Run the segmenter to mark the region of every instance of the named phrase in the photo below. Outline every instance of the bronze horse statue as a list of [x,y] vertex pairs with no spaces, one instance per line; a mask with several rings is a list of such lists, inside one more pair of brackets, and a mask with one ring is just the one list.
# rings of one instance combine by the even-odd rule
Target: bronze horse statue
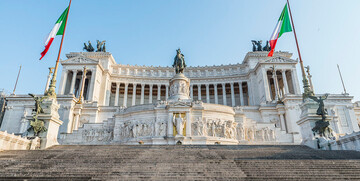
[[180,48],[178,49],[177,50],[177,55],[175,56],[173,65],[172,65],[175,69],[176,74],[183,73],[185,68],[186,68],[185,59],[184,61],[184,56],[181,52]]

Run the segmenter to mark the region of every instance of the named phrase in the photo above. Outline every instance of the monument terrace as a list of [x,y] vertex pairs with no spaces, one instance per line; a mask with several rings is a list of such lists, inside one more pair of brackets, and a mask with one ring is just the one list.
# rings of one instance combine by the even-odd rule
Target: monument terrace
[[[57,137],[60,144],[96,144],[100,145],[115,144],[262,144],[298,144],[312,137],[311,127],[305,128],[301,121],[301,107],[303,96],[301,92],[296,67],[298,61],[291,58],[292,54],[285,52],[275,52],[274,57],[267,57],[268,51],[258,51],[248,52],[241,64],[186,67],[184,56],[179,49],[174,59],[173,67],[167,66],[160,67],[128,65],[118,64],[110,52],[75,52],[67,54],[67,60],[61,61],[62,69],[57,98],[59,105],[59,129]],[[360,130],[356,119],[359,118],[359,107],[353,105],[351,96],[330,94],[326,101],[326,107],[329,113],[330,124],[333,131],[340,135]],[[1,130],[17,134],[27,134],[32,111],[34,107],[34,99],[27,95],[7,96],[7,108]],[[163,65],[171,65],[172,59]]]

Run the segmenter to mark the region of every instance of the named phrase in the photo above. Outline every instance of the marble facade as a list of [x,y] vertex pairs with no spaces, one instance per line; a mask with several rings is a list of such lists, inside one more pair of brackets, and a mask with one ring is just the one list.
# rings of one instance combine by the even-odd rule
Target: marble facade
[[[249,52],[241,64],[195,67],[187,67],[184,72],[184,77],[189,81],[178,81],[176,87],[171,83],[176,73],[172,67],[160,67],[117,64],[110,52],[76,52],[67,54],[67,60],[62,61],[62,71],[58,89],[59,116],[63,123],[59,129],[58,143],[63,144],[140,144],[175,144],[179,141],[185,144],[300,144],[303,139],[300,127],[297,123],[300,119],[302,99],[301,90],[296,68],[298,61],[291,58],[292,54],[285,52],[276,52],[273,57],[267,57],[267,52]],[[324,102],[331,115],[331,125],[338,135],[349,134],[359,130],[358,124],[360,112],[360,103],[352,103],[352,97],[347,95],[332,95]],[[27,116],[31,113],[34,104],[32,98],[26,95],[7,96],[7,104],[3,122],[0,131],[6,131],[10,133],[23,134],[28,126]],[[84,65],[88,69],[85,80],[84,99],[84,104],[76,104],[76,98],[80,93],[82,72]],[[187,94],[176,94],[181,90]]]

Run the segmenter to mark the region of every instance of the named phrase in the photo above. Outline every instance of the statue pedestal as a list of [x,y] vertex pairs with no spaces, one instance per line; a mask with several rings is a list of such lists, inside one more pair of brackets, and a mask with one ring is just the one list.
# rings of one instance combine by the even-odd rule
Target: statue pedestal
[[54,145],[58,145],[58,143],[57,138],[60,125],[63,123],[59,118],[58,110],[60,106],[59,105],[55,99],[46,99],[42,102],[41,106],[43,109],[44,113],[42,113],[38,115],[38,119],[44,121],[44,125],[47,131],[46,132],[42,132],[39,134],[41,146],[40,147],[41,149],[45,149]]
[[178,74],[177,74],[171,79],[170,80],[170,91],[169,93],[170,95],[168,99],[169,102],[173,102],[181,100],[187,100],[191,101],[189,94],[190,92],[190,81],[184,74],[180,73]]
[[[306,99],[305,102],[300,105],[301,112],[300,119],[297,123],[300,127],[300,129],[302,137],[302,144],[310,147],[316,149],[318,149],[317,139],[314,135],[312,130],[315,126],[316,121],[322,120],[321,116],[316,114],[319,104],[309,99]],[[326,121],[330,121],[332,119],[331,118],[327,116]]]

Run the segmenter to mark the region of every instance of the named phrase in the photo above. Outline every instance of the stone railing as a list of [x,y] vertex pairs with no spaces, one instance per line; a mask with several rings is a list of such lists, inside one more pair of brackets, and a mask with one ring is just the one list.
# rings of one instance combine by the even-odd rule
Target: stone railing
[[320,139],[319,144],[320,149],[325,150],[351,150],[360,151],[360,132],[354,132],[350,134],[346,134],[345,136],[340,137],[336,140],[330,140]]
[[36,149],[40,147],[40,139],[37,137],[31,140],[24,138],[20,136],[15,136],[17,135],[7,133],[6,131],[4,132],[0,131],[0,151],[3,150],[32,150]]

